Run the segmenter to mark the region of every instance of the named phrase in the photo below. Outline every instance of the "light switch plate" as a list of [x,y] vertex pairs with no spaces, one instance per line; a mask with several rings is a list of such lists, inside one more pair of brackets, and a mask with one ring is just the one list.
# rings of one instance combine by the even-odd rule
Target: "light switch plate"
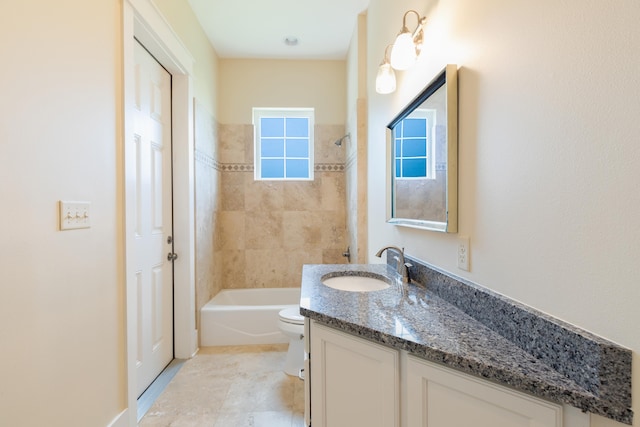
[[65,230],[90,228],[91,224],[91,213],[90,211],[91,203],[84,201],[59,201],[59,217],[60,231]]

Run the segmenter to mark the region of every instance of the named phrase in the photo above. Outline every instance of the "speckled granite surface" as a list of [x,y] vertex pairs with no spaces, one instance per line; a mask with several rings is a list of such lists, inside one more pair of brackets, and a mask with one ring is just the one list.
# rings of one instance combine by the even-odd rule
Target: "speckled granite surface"
[[[394,269],[386,265],[304,265],[303,270],[300,310],[302,315],[355,335],[410,352],[415,355],[555,402],[568,404],[631,425],[633,414],[630,408],[631,351],[547,317],[540,318],[539,314],[497,295],[487,294],[483,288],[463,283],[410,259],[415,280],[426,282],[426,287],[418,284],[402,285]],[[392,285],[388,289],[371,292],[350,292],[333,289],[321,284],[322,277],[342,270],[350,274],[371,273],[386,276]],[[491,321],[497,309],[503,313],[495,321]],[[477,317],[468,314],[474,306]]]

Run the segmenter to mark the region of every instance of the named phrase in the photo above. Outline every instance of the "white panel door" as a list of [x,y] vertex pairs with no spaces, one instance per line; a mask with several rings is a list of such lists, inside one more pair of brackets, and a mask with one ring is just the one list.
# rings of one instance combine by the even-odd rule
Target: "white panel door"
[[409,356],[407,364],[407,427],[562,427],[562,406],[523,394],[420,359]]
[[173,359],[173,261],[168,259],[168,254],[172,253],[171,136],[171,75],[136,41],[135,56],[135,79],[136,83],[134,132],[136,165],[135,247],[134,254],[138,294],[137,320],[138,324],[137,375],[137,390],[139,396]]

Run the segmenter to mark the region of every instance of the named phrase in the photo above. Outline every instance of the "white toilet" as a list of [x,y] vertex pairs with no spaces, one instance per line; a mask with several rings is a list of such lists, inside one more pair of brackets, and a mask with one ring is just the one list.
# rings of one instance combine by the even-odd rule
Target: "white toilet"
[[299,307],[282,309],[279,313],[278,327],[290,340],[284,368],[284,372],[289,375],[298,376],[300,371],[303,367],[304,361],[304,317],[299,314]]

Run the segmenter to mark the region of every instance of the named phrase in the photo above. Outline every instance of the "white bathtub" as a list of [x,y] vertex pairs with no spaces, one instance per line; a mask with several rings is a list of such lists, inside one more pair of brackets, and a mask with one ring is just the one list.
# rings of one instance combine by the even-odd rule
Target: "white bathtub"
[[205,305],[200,310],[200,346],[207,346],[263,344],[288,343],[287,337],[278,330],[278,312],[286,307],[299,307],[300,295],[300,288],[262,288],[258,289],[225,289],[221,291]]

